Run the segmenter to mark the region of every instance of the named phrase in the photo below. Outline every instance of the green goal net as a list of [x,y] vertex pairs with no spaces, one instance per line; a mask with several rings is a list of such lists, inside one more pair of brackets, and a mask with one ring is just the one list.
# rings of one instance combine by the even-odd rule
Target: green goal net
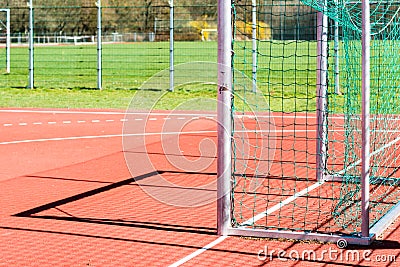
[[[365,148],[362,129],[362,48],[361,1],[286,0],[282,1],[269,0],[245,1],[232,1],[233,37],[232,67],[236,69],[233,73],[232,136],[232,161],[230,206],[231,234],[337,241],[342,237],[351,242],[360,244],[371,237],[361,236],[362,221],[366,221],[362,211],[362,155]],[[371,34],[370,121],[368,134],[370,138],[369,191],[369,224],[372,240],[386,226],[381,223],[398,215],[400,172],[400,107],[399,103],[400,83],[398,50],[400,45],[399,3],[391,1],[371,2]],[[241,76],[249,77],[254,83],[244,83]]]
[[[400,91],[399,60],[398,51],[400,43],[399,21],[400,1],[374,1],[370,3],[371,50],[370,63],[370,133],[370,167],[370,223],[371,227],[381,219],[399,201],[400,155],[398,151],[400,147],[400,116],[399,95]],[[338,21],[342,29],[341,38],[343,45],[342,67],[345,96],[343,103],[338,104],[337,98],[329,98],[330,106],[342,106],[344,125],[338,125],[332,119],[328,119],[328,156],[337,161],[342,170],[327,165],[329,173],[342,177],[339,198],[332,213],[337,224],[347,229],[350,225],[358,226],[360,222],[361,166],[362,159],[361,154],[363,147],[361,127],[362,62],[362,10],[361,1],[339,1],[326,3],[319,1],[312,1],[304,0],[305,4],[309,5],[323,12],[332,19]],[[337,160],[338,151],[344,151],[342,157]],[[335,110],[331,109],[328,114],[334,114]],[[357,231],[357,227],[353,227],[352,231]]]

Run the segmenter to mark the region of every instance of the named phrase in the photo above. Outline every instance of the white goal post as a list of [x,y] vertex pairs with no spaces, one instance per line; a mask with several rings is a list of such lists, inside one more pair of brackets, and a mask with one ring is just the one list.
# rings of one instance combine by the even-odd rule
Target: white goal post
[[5,27],[6,29],[6,72],[9,73],[10,73],[10,51],[11,45],[10,20],[10,9],[0,9],[0,13],[5,12],[6,16],[6,23],[0,23],[0,27]]
[[210,40],[208,35],[211,33],[215,33],[213,34],[217,35],[218,31],[216,28],[206,28],[201,30],[201,40],[204,41],[208,41]]

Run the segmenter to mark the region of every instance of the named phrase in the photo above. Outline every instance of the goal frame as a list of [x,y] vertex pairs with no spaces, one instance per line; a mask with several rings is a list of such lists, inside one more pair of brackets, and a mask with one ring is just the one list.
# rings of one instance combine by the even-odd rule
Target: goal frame
[[[370,29],[370,0],[362,1],[362,130],[361,189],[361,207],[362,211],[361,222],[361,231],[356,235],[335,234],[314,232],[259,229],[237,226],[233,227],[231,222],[232,218],[231,209],[232,205],[231,192],[232,188],[231,175],[232,162],[231,139],[232,119],[231,115],[232,97],[232,74],[233,70],[231,65],[232,43],[232,12],[231,1],[218,0],[218,90],[217,125],[218,141],[217,164],[217,231],[219,235],[246,236],[268,238],[279,238],[303,240],[316,240],[324,242],[337,242],[344,239],[348,244],[363,245],[370,245],[400,214],[400,202],[396,205],[376,223],[370,228],[369,224],[370,208],[369,196],[370,150],[370,117],[369,113],[370,101],[370,40],[371,36]],[[249,224],[265,217],[268,213],[276,210],[315,189],[333,179],[342,179],[338,177],[333,178],[327,174],[325,169],[326,157],[326,149],[324,145],[327,140],[325,136],[327,115],[323,112],[326,105],[327,91],[327,25],[328,21],[327,16],[319,11],[318,16],[317,36],[317,121],[317,147],[316,151],[317,169],[317,182],[309,187],[297,193],[264,212],[248,220]]]
[[205,28],[200,30],[202,31],[200,32],[201,36],[201,40],[204,41],[209,41],[207,38],[206,40],[205,33],[218,33],[218,30],[215,28]]
[[10,73],[11,69],[11,52],[10,54],[11,46],[11,40],[10,21],[10,9],[6,9],[2,8],[4,9],[0,9],[0,12],[5,12],[6,14],[6,73]]

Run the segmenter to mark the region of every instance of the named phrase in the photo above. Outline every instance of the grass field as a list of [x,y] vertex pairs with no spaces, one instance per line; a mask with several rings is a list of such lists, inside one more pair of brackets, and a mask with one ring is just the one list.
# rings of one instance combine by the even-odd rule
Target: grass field
[[[36,45],[35,50],[35,90],[25,90],[28,83],[28,47],[13,47],[11,53],[11,74],[5,74],[4,69],[0,69],[0,83],[1,107],[9,107],[114,108],[125,109],[138,88],[152,76],[169,68],[169,42],[146,42],[145,43],[103,44],[102,66],[103,70],[103,91],[95,91],[97,84],[97,54],[96,45]],[[273,111],[300,112],[315,111],[316,83],[316,43],[307,41],[295,41],[275,42],[259,42],[258,65],[257,74],[258,88],[263,94],[267,103]],[[217,42],[175,42],[175,65],[191,62],[204,61],[217,62]],[[174,92],[166,94],[162,103],[156,108],[165,109],[173,109],[179,101],[201,96],[207,98],[215,99],[216,95],[215,87],[206,86],[192,87],[181,87]],[[251,78],[251,42],[247,41],[235,42],[235,69]],[[198,75],[195,70],[175,72],[177,76],[186,76],[186,80],[195,79]],[[4,61],[4,48],[0,48],[0,61]],[[210,109],[210,107],[197,105],[195,109]],[[236,87],[239,92],[241,86],[239,81]],[[155,84],[154,89],[158,88],[160,84]],[[206,70],[196,70],[201,72]],[[165,88],[165,84],[160,87]]]

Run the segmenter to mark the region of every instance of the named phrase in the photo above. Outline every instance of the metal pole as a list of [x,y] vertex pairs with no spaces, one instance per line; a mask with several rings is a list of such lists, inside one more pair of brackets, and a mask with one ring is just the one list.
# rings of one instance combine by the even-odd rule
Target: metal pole
[[[341,94],[340,89],[340,80],[339,76],[340,72],[340,68],[339,63],[340,65],[339,58],[339,25],[338,18],[334,20],[334,58],[335,64],[334,68],[335,82],[335,94],[339,95]],[[340,0],[335,0],[335,4],[338,4],[338,1]],[[339,14],[339,10],[337,8],[336,13]]]
[[171,0],[169,1],[170,9],[170,91],[174,91],[174,5],[173,0]]
[[341,94],[340,89],[340,80],[339,73],[340,75],[339,50],[339,24],[337,20],[335,20],[334,23],[334,50],[335,68],[334,72],[335,76],[335,94],[339,95]]
[[99,1],[96,4],[98,9],[97,24],[97,89],[102,89],[102,11],[101,0],[97,0]]
[[10,9],[3,9],[0,11],[5,11],[6,13],[6,72],[9,73],[10,73],[11,66],[10,68],[11,57],[10,54],[11,44],[11,40],[10,21]]
[[327,66],[328,68],[327,60],[328,50],[327,52],[328,21],[328,17],[321,12],[318,12],[317,17],[317,149],[316,153],[317,181],[323,181],[325,177],[326,162],[327,158],[326,156],[327,130]]
[[154,19],[154,29],[155,39],[157,35],[157,26],[158,20],[156,16]]
[[29,81],[28,88],[33,90],[34,86],[34,17],[33,0],[29,0],[28,6],[29,6],[29,56]]
[[256,0],[252,0],[252,71],[253,89],[253,93],[257,92],[257,5]]
[[231,217],[230,213],[231,205],[230,195],[231,189],[231,135],[232,121],[231,114],[232,92],[232,69],[231,65],[232,45],[232,26],[231,1],[223,0],[219,0],[218,3],[218,95],[217,116],[218,126],[217,124],[218,140],[217,175],[217,230],[219,235],[227,235],[231,222]]
[[369,237],[369,191],[370,169],[370,43],[371,39],[370,26],[370,5],[369,0],[364,0],[362,3],[362,171],[361,175],[362,197],[362,218],[361,233],[363,237]]

